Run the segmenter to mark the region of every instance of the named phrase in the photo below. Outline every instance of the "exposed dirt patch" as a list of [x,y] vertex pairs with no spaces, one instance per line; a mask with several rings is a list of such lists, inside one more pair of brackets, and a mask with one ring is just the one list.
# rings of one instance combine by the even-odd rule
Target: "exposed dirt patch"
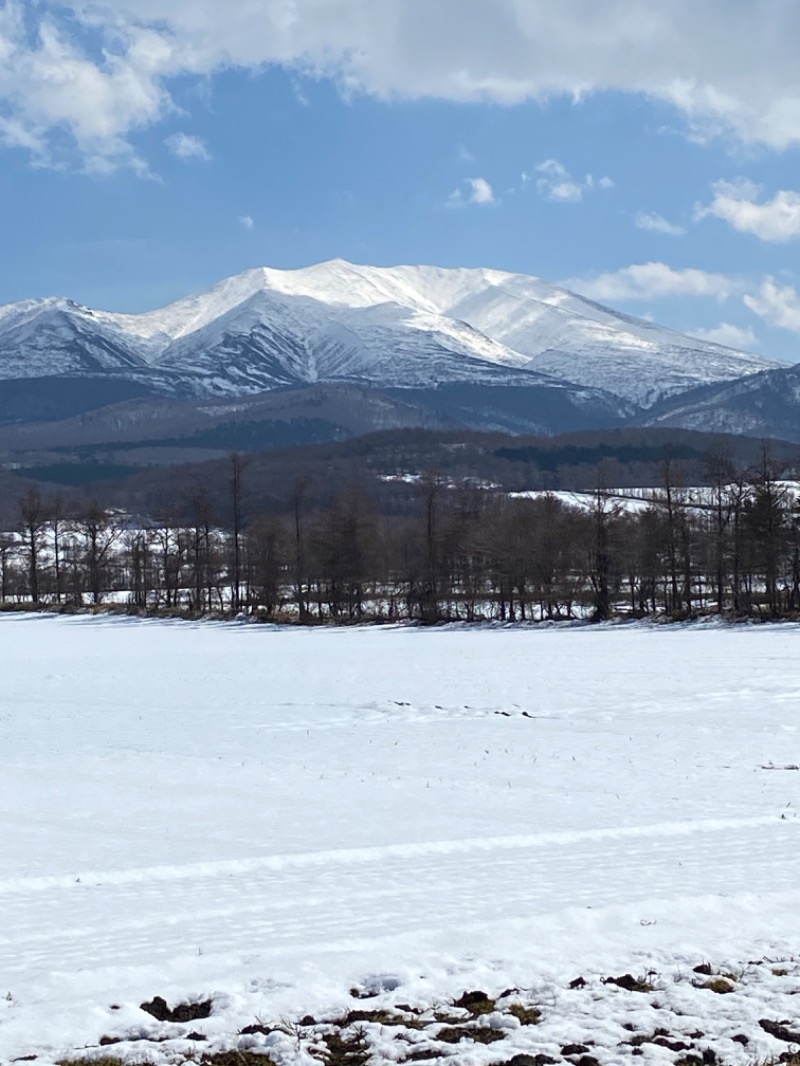
[[792,1024],[785,1021],[779,1022],[766,1019],[760,1019],[759,1024],[762,1029],[770,1035],[780,1040],[787,1042],[800,1044],[800,1031],[788,1027]]
[[370,1048],[364,1030],[357,1030],[352,1033],[333,1032],[323,1037],[326,1049],[325,1062],[328,1066],[365,1066],[370,1056]]
[[489,1044],[504,1039],[505,1031],[487,1028],[476,1028],[465,1026],[452,1026],[441,1029],[436,1035],[437,1040],[450,1044],[456,1044],[465,1039],[478,1043]]
[[630,972],[617,977],[608,977],[603,979],[603,983],[615,985],[627,991],[643,993],[648,993],[654,991],[655,987],[649,979],[650,975],[643,977],[634,977]]
[[414,1017],[407,1017],[402,1014],[389,1010],[354,1010],[349,1012],[337,1024],[345,1028],[356,1023],[368,1022],[388,1026],[401,1026],[412,1029],[424,1029],[424,1024]]
[[140,1004],[140,1008],[158,1020],[163,1022],[184,1023],[206,1018],[210,1016],[212,1009],[212,1001],[208,1000],[192,1003],[182,1003],[171,1009],[162,997],[156,996],[153,1000]]
[[495,1009],[495,1000],[491,998],[483,991],[476,990],[466,992],[458,999],[454,1001],[454,1006],[469,1011],[472,1015],[477,1016],[492,1013]]
[[240,1031],[242,1035],[269,1035],[276,1030],[271,1026],[267,1026],[260,1023],[254,1023],[243,1027]]
[[[117,1057],[102,1056],[104,1057],[89,1059],[85,1057],[58,1060],[58,1066],[126,1066],[125,1061]],[[140,1066],[149,1066],[145,1063]]]
[[545,1054],[541,1054],[532,1055],[525,1053],[520,1053],[496,1065],[498,1066],[554,1066],[556,1060]]
[[555,1066],[556,1060],[545,1054],[541,1053],[533,1055],[525,1053],[519,1053],[501,1063],[496,1066]]
[[[233,1032],[228,1046],[216,1037],[212,1046],[201,1029],[181,1024],[194,1017],[208,1017],[212,1012],[212,1000],[168,1005],[160,996],[143,1006],[152,1017],[181,1025],[179,1030],[156,1027],[111,1033],[63,1060],[62,1066],[272,1066],[315,1061],[321,1066],[377,1066],[381,1063],[439,1063],[456,1066],[469,1056],[497,1066],[601,1066],[667,1057],[668,1066],[715,1066],[744,1060],[787,1066],[800,1066],[800,1023],[792,1012],[800,986],[800,959],[791,957],[725,967],[706,962],[657,975],[655,971],[609,977],[583,976],[558,987],[503,991],[471,989],[450,1000],[442,998],[408,1002],[406,994],[384,989],[379,1000],[319,1017],[264,1017]],[[774,1017],[758,1020],[759,1010],[736,1009],[737,998],[749,995],[751,987],[765,1011],[772,1010]],[[749,1052],[766,1041],[774,1042],[770,1057],[758,1059]],[[613,1027],[592,1028],[591,1018],[613,1020],[619,1028],[615,1037]],[[642,1023],[651,1009],[662,1011],[656,1028]],[[655,978],[659,994],[643,1000],[628,993],[652,992]],[[709,992],[733,997],[723,1006]],[[672,998],[673,986],[679,986],[680,998]],[[113,1045],[113,1054],[104,1055],[105,1045]],[[479,1045],[499,1045],[484,1052]],[[33,1055],[16,1061],[36,1061]]]
[[262,1053],[255,1053],[248,1051],[233,1050],[205,1056],[200,1060],[203,1066],[275,1066],[273,1059]]
[[522,1025],[537,1025],[541,1019],[542,1014],[541,1010],[536,1007],[525,1006],[524,1004],[516,1002],[508,1005],[507,1012],[518,1019]]
[[724,977],[715,977],[697,986],[718,994],[726,994],[733,993],[735,989],[731,981]]

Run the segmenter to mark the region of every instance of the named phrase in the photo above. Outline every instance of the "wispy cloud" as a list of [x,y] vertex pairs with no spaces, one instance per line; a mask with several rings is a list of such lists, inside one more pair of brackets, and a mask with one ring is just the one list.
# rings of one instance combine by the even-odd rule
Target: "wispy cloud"
[[204,141],[200,137],[182,132],[176,132],[165,139],[165,144],[171,153],[178,158],[185,161],[197,159],[205,161],[211,160],[211,156]]
[[707,341],[740,350],[752,351],[758,348],[758,338],[751,327],[741,327],[727,322],[723,322],[714,327],[694,329],[690,331],[691,335]]
[[[778,282],[770,275],[759,280],[710,272],[695,268],[676,269],[661,261],[632,265],[616,271],[567,279],[561,283],[564,287],[593,299],[613,305],[642,302],[668,298],[710,298],[719,303],[734,299],[738,307],[744,307],[770,326],[800,334],[800,292],[792,285]],[[693,335],[739,349],[757,348],[757,338],[751,327],[722,322],[716,327],[692,330]]]
[[583,187],[574,181],[566,168],[558,161],[554,159],[548,159],[536,166],[537,173],[541,175],[536,182],[536,186],[540,193],[550,200],[560,202],[578,202],[582,199]]
[[299,105],[306,108],[311,106],[311,102],[303,83],[296,77],[291,80],[292,91],[294,98]]
[[[613,181],[608,175],[596,180],[590,173],[582,179],[575,179],[566,167],[559,161],[551,157],[537,165],[534,171],[540,176],[534,180],[538,192],[548,200],[561,203],[578,203],[582,201],[584,193],[594,188],[609,189],[615,185]],[[533,180],[529,173],[523,171],[522,178],[523,186]]]
[[637,228],[646,231],[653,232],[675,237],[679,237],[685,235],[686,229],[682,226],[670,222],[660,214],[656,212],[648,212],[640,211],[635,216],[634,223]]
[[566,287],[597,300],[612,303],[618,302],[647,301],[657,298],[683,296],[712,297],[721,302],[734,295],[744,292],[747,288],[741,280],[725,275],[694,268],[676,269],[662,262],[650,262],[643,264],[635,264],[613,272],[603,273],[588,277],[569,279],[563,283]]
[[252,216],[248,215],[239,215],[237,221],[242,228],[249,231],[253,229],[255,225],[255,222]]

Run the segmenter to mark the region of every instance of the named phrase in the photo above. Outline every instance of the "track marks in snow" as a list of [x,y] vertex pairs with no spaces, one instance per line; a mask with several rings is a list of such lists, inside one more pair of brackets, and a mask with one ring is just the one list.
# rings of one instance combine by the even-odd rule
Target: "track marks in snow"
[[[393,859],[413,860],[422,857],[581,845],[585,843],[631,839],[640,841],[652,839],[780,825],[780,817],[770,815],[750,818],[697,820],[669,822],[648,825],[551,832],[526,835],[512,835],[328,850],[233,860],[147,867],[113,871],[89,871],[66,876],[0,879],[0,894],[40,892],[58,888],[64,889],[83,888],[94,885],[122,885],[148,882],[242,876],[263,871],[278,872],[293,868],[375,863]],[[793,821],[782,823],[790,831],[797,831]]]
[[[272,731],[331,730],[354,724],[374,725],[388,723],[394,724],[438,722],[452,720],[477,720],[494,717],[539,719],[544,718],[551,719],[559,716],[542,713],[540,709],[515,703],[433,704],[390,699],[383,701],[371,701],[362,704],[351,702],[344,704],[324,703],[324,717],[319,714],[320,708],[301,703],[278,703],[271,705],[279,712],[288,712],[289,717],[274,719],[255,727]],[[237,728],[253,728],[250,723]]]
[[[26,892],[23,880],[2,884],[5,935],[0,938],[0,971],[11,977],[36,971],[103,970],[122,958],[136,959],[137,964],[166,963],[196,954],[304,951],[359,938],[373,941],[448,927],[483,925],[577,908],[603,909],[624,900],[632,904],[675,896],[676,870],[684,895],[724,894],[739,881],[742,863],[753,871],[750,892],[791,890],[800,880],[800,850],[796,846],[798,825],[778,818],[725,819],[577,832],[389,846],[135,870],[82,876],[80,880],[35,879],[36,891]],[[778,850],[784,858],[777,869],[771,861]]]

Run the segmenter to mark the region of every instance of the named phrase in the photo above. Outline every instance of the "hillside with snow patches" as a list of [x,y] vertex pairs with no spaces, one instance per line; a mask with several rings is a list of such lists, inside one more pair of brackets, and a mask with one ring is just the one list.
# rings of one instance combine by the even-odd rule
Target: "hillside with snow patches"
[[612,310],[536,278],[487,269],[448,269],[425,266],[371,267],[335,260],[299,270],[254,269],[222,281],[208,292],[187,297],[159,310],[136,315],[95,311],[64,298],[28,300],[0,307],[0,378],[7,380],[97,374],[148,382],[156,392],[182,397],[246,395],[277,388],[315,383],[354,382],[380,388],[432,388],[449,384],[577,387],[644,408],[698,386],[735,380],[776,366],[769,360],[689,337]]

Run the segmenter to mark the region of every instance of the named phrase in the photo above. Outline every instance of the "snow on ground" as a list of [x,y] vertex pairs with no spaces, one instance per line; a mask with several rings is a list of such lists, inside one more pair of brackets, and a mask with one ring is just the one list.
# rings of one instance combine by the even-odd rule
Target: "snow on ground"
[[[608,506],[613,506],[632,514],[640,514],[654,506],[664,508],[666,501],[664,488],[646,487],[610,488],[603,490],[602,496]],[[508,494],[511,499],[530,499],[555,498],[565,505],[583,511],[594,512],[598,503],[597,492],[558,490],[528,490]],[[674,505],[707,510],[715,506],[715,490],[708,486],[690,486],[683,488],[673,488]],[[790,501],[800,497],[800,482],[787,480],[778,480],[773,483],[776,490],[785,493]],[[723,499],[727,495],[734,497],[738,489],[732,485],[723,489]]]
[[[791,959],[800,949],[800,773],[785,768],[800,764],[800,632],[796,626],[288,630],[248,625],[0,615],[3,679],[0,712],[0,1062],[35,1054],[40,1066],[111,1037],[208,1035],[204,1049],[236,1045],[236,1032],[251,1023],[284,1021],[288,1033],[245,1037],[283,1062],[313,1062],[289,1020],[353,1009],[352,986],[383,991],[369,1006],[446,1004],[470,989],[523,989],[545,1014],[540,1025],[511,1028],[502,1043],[458,1045],[453,1063],[497,1063],[531,1047],[557,1057],[559,1043],[590,1040],[602,1066],[631,1059],[620,1051],[620,1009],[642,1031],[662,1026],[665,1003],[683,1025],[727,1041],[726,1062],[762,1062],[791,1046],[758,1027],[758,1018],[797,1018],[800,974]],[[213,1015],[188,1027],[155,1021],[138,1006],[158,994],[171,1003],[213,997]],[[152,1062],[175,1062],[196,1044],[117,1044],[114,1053]],[[729,996],[696,989],[692,967],[706,960],[743,982]],[[650,996],[600,983],[601,976],[652,971]],[[382,1061],[403,1061],[396,1030],[382,1038]],[[641,1051],[649,1062],[672,1063],[676,1054],[648,1043]],[[749,1031],[748,1047],[728,1038]],[[567,989],[579,974],[587,988]],[[749,966],[768,957],[774,969]]]

